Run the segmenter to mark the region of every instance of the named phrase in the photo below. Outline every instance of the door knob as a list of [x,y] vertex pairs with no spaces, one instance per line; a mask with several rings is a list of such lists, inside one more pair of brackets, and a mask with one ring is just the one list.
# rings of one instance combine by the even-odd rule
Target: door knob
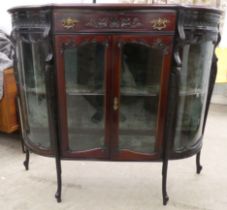
[[114,97],[113,106],[113,108],[115,111],[118,110],[119,106],[119,102],[118,97]]

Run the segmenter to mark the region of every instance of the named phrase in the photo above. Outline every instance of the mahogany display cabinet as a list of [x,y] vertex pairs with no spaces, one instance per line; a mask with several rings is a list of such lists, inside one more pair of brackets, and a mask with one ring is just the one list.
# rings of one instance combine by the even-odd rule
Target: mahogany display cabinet
[[57,180],[58,185],[56,195],[57,201],[61,202],[61,160],[66,159],[126,161],[159,161],[163,162],[162,175],[162,184],[163,204],[167,204],[168,198],[166,184],[168,160],[185,158],[196,154],[197,173],[201,172],[200,153],[208,109],[217,69],[216,63],[217,59],[214,53],[215,48],[219,41],[219,24],[221,13],[218,9],[200,7],[147,5],[120,5],[85,4],[83,5],[53,5],[13,8],[8,11],[12,14],[13,34],[16,51],[15,65],[17,69],[16,74],[19,96],[18,100],[19,104],[22,132],[26,153],[25,166],[28,170],[29,156],[29,151],[45,156],[51,156],[56,158]]

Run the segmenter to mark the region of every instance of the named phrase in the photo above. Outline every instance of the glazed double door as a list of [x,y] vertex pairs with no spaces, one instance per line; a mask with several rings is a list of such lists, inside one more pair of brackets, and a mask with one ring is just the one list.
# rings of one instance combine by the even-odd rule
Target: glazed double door
[[162,151],[163,135],[165,121],[168,85],[168,80],[170,72],[170,62],[172,47],[172,36],[151,36],[137,35],[56,35],[56,39],[58,98],[60,138],[61,142],[62,154],[63,158],[92,158],[120,160],[141,160],[158,159]]

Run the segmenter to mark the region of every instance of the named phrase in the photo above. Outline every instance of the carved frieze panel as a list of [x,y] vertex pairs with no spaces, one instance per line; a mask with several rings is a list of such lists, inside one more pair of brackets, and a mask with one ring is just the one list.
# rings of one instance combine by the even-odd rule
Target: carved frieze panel
[[19,11],[14,13],[12,19],[12,21],[13,27],[22,28],[29,28],[31,29],[36,28],[40,28],[49,27],[50,23],[51,15],[50,17],[50,12],[49,10],[45,10],[35,11],[25,10],[27,11]]
[[111,16],[113,17],[104,17],[90,18],[86,24],[85,22],[85,26],[95,28],[137,28],[143,26],[143,24],[140,18],[136,17],[117,17]]
[[51,26],[50,25],[50,20],[51,18],[50,11],[48,10],[32,11],[28,10],[24,11],[23,10],[14,13],[12,19],[13,24],[12,37],[15,40],[21,40],[28,43],[41,41],[49,36]]
[[131,13],[116,11],[105,12],[103,11],[96,11],[92,13],[88,11],[81,13],[72,10],[62,11],[55,11],[54,16],[55,25],[54,32],[72,32],[89,32],[93,30],[96,31],[117,31],[121,32],[122,30],[127,31],[133,31],[137,32],[142,31],[154,31],[158,32],[163,31],[174,31],[176,22],[176,11],[169,11],[165,13],[156,11],[152,13],[147,11],[141,12],[129,12]]
[[220,14],[218,13],[205,12],[203,13],[200,12],[195,10],[193,11],[189,10],[191,11],[185,11],[184,16],[184,27],[187,29],[192,29],[196,28],[206,30],[218,32],[218,28],[220,23]]

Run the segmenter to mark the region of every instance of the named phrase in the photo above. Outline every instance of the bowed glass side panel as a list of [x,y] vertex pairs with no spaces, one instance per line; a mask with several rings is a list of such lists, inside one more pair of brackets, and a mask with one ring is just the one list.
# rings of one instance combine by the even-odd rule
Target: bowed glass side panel
[[[44,76],[45,72],[45,59],[49,49],[48,50],[49,43],[46,41],[33,41],[35,42],[20,41],[19,47],[17,50],[19,55],[21,55],[20,60],[19,75],[19,83],[22,107],[23,112],[24,126],[26,134],[29,139],[32,143],[40,148],[49,149],[51,145],[48,121],[47,101],[46,97],[45,80]],[[26,39],[33,35],[27,35]]]
[[175,135],[174,146],[175,150],[185,150],[189,149],[198,142],[199,139],[202,135],[202,130],[204,117],[207,98],[209,81],[210,75],[210,71],[214,49],[213,41],[204,41],[196,44],[186,45],[183,49],[183,63],[180,80],[180,92],[178,104],[177,123],[176,131]]
[[85,42],[73,47],[64,49],[64,65],[67,102],[67,112],[68,134],[68,146],[70,151],[85,151],[98,148],[104,148],[104,134],[105,114],[104,103],[105,97],[104,84],[105,66],[104,68],[105,58],[105,44],[99,43]]
[[157,120],[159,100],[160,84],[160,78],[163,64],[163,53],[162,51],[140,43],[126,43],[122,46],[121,59],[121,75],[120,88],[119,131],[119,149],[123,149],[141,153],[151,154],[155,152],[156,134]]

